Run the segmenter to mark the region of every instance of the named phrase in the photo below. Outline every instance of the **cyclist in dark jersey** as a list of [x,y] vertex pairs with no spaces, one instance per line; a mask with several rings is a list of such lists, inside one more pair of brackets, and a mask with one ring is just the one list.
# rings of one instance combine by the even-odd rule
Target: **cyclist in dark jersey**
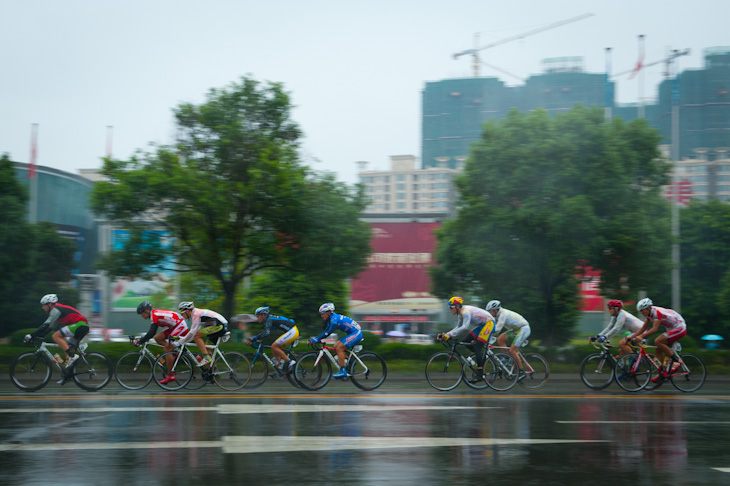
[[259,323],[264,324],[264,329],[258,334],[246,340],[247,344],[251,345],[256,341],[261,341],[274,330],[284,332],[273,342],[271,347],[275,366],[278,364],[279,370],[284,373],[293,369],[295,362],[289,359],[283,349],[296,340],[299,336],[299,332],[294,320],[281,316],[270,314],[270,308],[267,306],[263,306],[256,309],[255,314]]

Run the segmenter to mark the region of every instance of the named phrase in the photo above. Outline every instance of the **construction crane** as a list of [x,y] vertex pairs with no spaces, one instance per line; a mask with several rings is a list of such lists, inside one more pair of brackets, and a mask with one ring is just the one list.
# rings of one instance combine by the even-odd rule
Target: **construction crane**
[[[524,39],[525,37],[549,30],[570,23],[575,22],[595,15],[591,13],[587,13],[576,17],[571,18],[531,30],[520,34],[496,41],[480,47],[478,45],[479,33],[475,34],[475,48],[453,54],[453,58],[457,59],[462,56],[467,55],[472,55],[473,59],[473,68],[475,77],[479,77],[479,68],[480,64],[484,64],[490,67],[495,67],[482,62],[479,57],[479,52],[483,50],[507,43],[516,40]],[[499,70],[513,76],[515,76],[500,69]]]

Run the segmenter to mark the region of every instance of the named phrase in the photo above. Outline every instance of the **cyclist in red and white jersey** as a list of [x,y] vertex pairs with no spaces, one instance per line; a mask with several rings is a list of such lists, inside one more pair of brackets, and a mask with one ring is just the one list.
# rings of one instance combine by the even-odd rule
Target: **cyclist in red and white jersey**
[[[155,341],[162,346],[166,352],[175,350],[169,338],[177,336],[185,336],[188,332],[188,328],[183,317],[178,313],[173,311],[157,309],[153,311],[151,303],[147,301],[143,301],[137,308],[137,313],[144,319],[148,319],[152,322],[150,328],[146,335],[133,342],[134,346],[139,346],[154,337]],[[172,355],[168,355],[166,358],[167,367],[170,372],[160,383],[164,384],[172,381],[176,381],[176,375],[172,371],[174,360]],[[161,332],[157,332],[159,328],[163,328]]]
[[664,356],[668,356],[672,361],[671,371],[675,371],[679,365],[678,360],[674,352],[671,348],[672,344],[685,336],[687,331],[686,324],[683,317],[677,312],[671,309],[654,306],[650,298],[641,299],[637,304],[637,309],[646,318],[640,330],[627,337],[627,339],[642,339],[657,332],[661,325],[667,330],[655,339],[654,343],[656,346],[656,355],[660,362],[664,362]]
[[[615,299],[608,302],[607,305],[611,319],[607,327],[596,336],[590,338],[590,342],[595,340],[602,342],[609,340],[613,336],[622,329],[626,329],[631,333],[636,333],[642,327],[643,321],[637,317],[624,310],[623,301]],[[619,355],[621,356],[633,352],[627,344],[628,337],[624,337],[619,343],[620,350]]]

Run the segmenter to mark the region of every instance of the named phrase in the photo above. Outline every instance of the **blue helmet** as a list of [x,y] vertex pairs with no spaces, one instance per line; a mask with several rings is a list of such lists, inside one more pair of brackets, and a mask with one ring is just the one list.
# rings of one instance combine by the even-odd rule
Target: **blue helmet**
[[270,310],[269,306],[261,306],[263,307],[258,307],[255,311],[255,315],[257,316],[262,314],[265,315],[269,315],[270,311]]

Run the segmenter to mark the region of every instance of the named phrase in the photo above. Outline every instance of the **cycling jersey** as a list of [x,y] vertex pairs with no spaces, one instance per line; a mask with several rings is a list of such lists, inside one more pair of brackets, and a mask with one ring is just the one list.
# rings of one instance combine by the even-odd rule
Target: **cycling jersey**
[[282,316],[274,315],[269,315],[264,323],[264,329],[258,334],[251,338],[251,340],[262,340],[272,332],[272,330],[277,330],[286,333],[296,327],[294,320]]
[[620,309],[616,316],[612,316],[608,326],[597,335],[602,336],[608,339],[622,329],[625,329],[635,334],[643,325],[643,321],[623,309]]
[[211,310],[194,308],[190,319],[184,319],[186,325],[191,330],[178,340],[181,345],[191,341],[199,329],[215,326],[220,326],[220,329],[215,330],[210,333],[210,338],[214,335],[223,334],[228,331],[228,321],[220,314]]
[[361,328],[359,324],[351,318],[340,314],[332,313],[326,323],[325,330],[319,335],[313,339],[314,342],[318,342],[328,336],[337,329],[346,333],[346,336],[340,340],[346,347],[350,348],[363,339]]
[[47,319],[43,325],[47,325],[52,332],[64,326],[69,326],[81,322],[85,325],[88,325],[85,317],[77,310],[72,307],[58,303],[56,303],[51,311],[50,311]]
[[463,305],[459,316],[456,327],[447,333],[446,333],[450,338],[457,337],[467,331],[472,326],[481,326],[487,322],[494,322],[493,316],[487,311],[475,306]]
[[513,311],[504,308],[500,308],[495,317],[496,321],[495,332],[498,333],[504,329],[506,331],[513,331],[529,325],[528,321],[521,315]]
[[162,327],[165,337],[168,338],[171,336],[181,336],[186,334],[188,330],[187,324],[181,315],[175,311],[156,309],[150,312],[150,317],[151,325],[149,330],[146,335],[139,340],[140,343],[144,343],[155,335],[159,327]]
[[660,324],[668,331],[686,328],[686,324],[682,316],[674,310],[656,306],[652,306],[647,319],[651,321],[659,320]]

